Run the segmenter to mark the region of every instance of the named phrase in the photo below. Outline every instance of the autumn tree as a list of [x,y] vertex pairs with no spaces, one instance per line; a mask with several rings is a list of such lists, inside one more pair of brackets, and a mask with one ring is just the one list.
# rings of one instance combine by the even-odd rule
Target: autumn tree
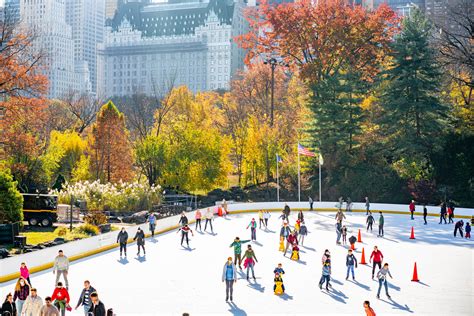
[[80,134],[83,134],[84,132],[94,121],[103,101],[101,97],[94,96],[86,93],[80,94],[75,91],[70,91],[62,101],[65,103],[67,109],[75,120],[74,127],[75,131]]
[[118,182],[119,180],[128,181],[133,178],[132,163],[133,165],[131,146],[128,139],[128,132],[125,126],[125,118],[123,114],[119,112],[117,108],[111,100],[103,105],[97,115],[96,121],[93,125],[89,141],[89,147],[88,151],[91,161],[91,171],[95,178],[105,182]]

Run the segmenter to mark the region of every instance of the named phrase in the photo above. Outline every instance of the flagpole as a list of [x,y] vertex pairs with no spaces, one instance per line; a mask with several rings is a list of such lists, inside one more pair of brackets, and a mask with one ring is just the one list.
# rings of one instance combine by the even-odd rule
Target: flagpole
[[279,158],[278,154],[276,157],[277,170],[276,168],[277,172],[276,174],[277,176],[277,202],[279,202]]
[[[298,199],[299,203],[301,201],[300,182],[300,155],[299,150],[297,150],[298,152]],[[298,144],[299,146],[299,143]]]
[[319,159],[318,163],[319,161],[319,202],[322,202],[321,198],[322,194],[321,189],[321,160],[319,157],[318,161]]

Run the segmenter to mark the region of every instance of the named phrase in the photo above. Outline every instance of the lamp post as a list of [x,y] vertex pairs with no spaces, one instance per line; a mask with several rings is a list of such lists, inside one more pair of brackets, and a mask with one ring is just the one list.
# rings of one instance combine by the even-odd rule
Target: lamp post
[[274,57],[264,59],[263,63],[266,65],[270,65],[271,69],[271,103],[270,122],[270,126],[272,127],[274,123],[274,76],[275,70],[278,65],[280,65],[288,67],[288,64],[287,64],[282,61],[278,60]]
[[73,209],[74,201],[74,197],[71,193],[70,202],[70,219],[69,217],[70,223],[70,230],[72,233],[73,227]]

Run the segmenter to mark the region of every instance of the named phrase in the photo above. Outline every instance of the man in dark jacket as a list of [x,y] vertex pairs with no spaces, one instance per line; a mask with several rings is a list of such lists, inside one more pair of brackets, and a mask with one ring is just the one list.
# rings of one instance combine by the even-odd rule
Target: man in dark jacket
[[461,220],[457,222],[456,221],[454,233],[454,237],[456,237],[457,232],[459,229],[459,232],[462,238],[463,238],[463,230],[464,222]]
[[145,246],[144,248],[145,242],[145,235],[141,228],[139,227],[135,236],[135,237],[132,239],[137,241],[138,252],[137,255],[140,256],[140,248],[142,248],[144,253],[144,255],[146,255]]
[[186,213],[184,212],[182,212],[180,219],[178,223],[179,225],[184,226],[188,224],[188,218],[186,217]]
[[104,305],[100,300],[99,302],[98,294],[95,292],[91,294],[91,296],[92,304],[88,312],[89,312],[89,315],[98,316],[106,316],[106,310]]
[[367,224],[367,232],[369,231],[369,227],[371,232],[372,232],[372,229],[374,221],[375,221],[373,215],[372,217],[372,213],[370,211],[368,212],[369,216],[368,214],[366,222]]
[[446,220],[446,216],[447,210],[446,204],[444,201],[441,206],[440,219],[439,225],[440,224],[441,224],[444,219],[444,223],[447,224]]
[[350,272],[352,272],[352,276],[353,280],[355,280],[354,269],[354,265],[357,269],[357,260],[353,253],[351,249],[348,250],[348,254],[346,257],[346,261],[347,271],[346,280],[348,280]]
[[117,243],[121,244],[120,245],[120,256],[122,256],[122,249],[124,252],[126,258],[127,255],[126,247],[128,239],[128,234],[123,226],[117,237]]
[[89,281],[87,280],[85,281],[84,282],[84,288],[81,293],[80,297],[77,304],[75,308],[76,310],[81,306],[83,306],[85,315],[87,316],[91,306],[92,306],[91,294],[97,291],[91,286]]

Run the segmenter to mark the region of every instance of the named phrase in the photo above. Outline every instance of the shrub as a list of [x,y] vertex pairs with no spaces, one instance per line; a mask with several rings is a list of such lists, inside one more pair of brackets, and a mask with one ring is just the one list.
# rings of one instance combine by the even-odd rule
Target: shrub
[[91,236],[95,236],[99,234],[100,234],[99,228],[98,227],[91,224],[84,224],[74,229],[74,233],[81,234],[85,234]]
[[105,214],[99,211],[89,211],[87,215],[84,217],[84,221],[88,224],[90,224],[96,226],[102,225],[107,223],[107,218]]
[[67,235],[68,231],[69,230],[65,227],[59,227],[55,229],[54,234],[60,237],[65,237]]
[[11,222],[18,222],[23,220],[23,214],[22,210],[23,206],[23,198],[19,191],[16,189],[17,183],[13,179],[13,178],[8,171],[4,170],[0,172],[0,223],[4,221]]

